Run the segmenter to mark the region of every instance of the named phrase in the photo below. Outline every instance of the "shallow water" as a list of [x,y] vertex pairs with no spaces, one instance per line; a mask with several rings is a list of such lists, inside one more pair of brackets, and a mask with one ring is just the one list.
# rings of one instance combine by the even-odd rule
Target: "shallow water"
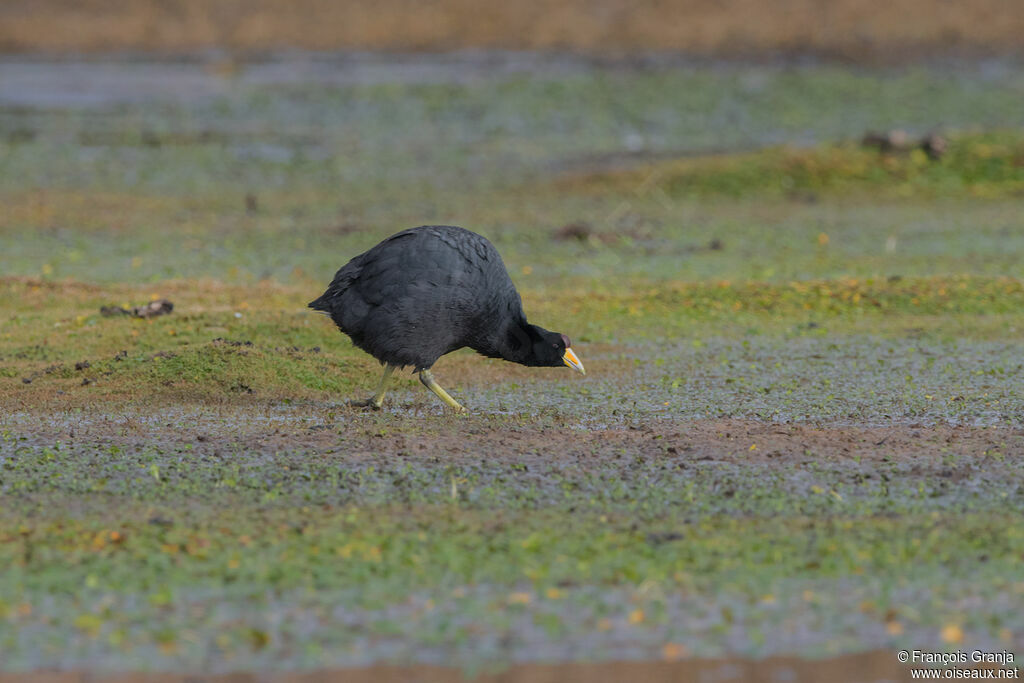
[[[995,649],[1020,643],[1014,514],[1021,506],[1022,349],[1010,329],[989,340],[904,331],[831,333],[828,320],[809,317],[756,330],[666,338],[583,320],[573,336],[590,373],[497,371],[483,359],[445,359],[435,374],[474,413],[464,420],[450,416],[419,385],[398,385],[382,413],[348,412],[340,395],[293,404],[266,398],[233,405],[99,406],[81,410],[33,410],[6,411],[0,429],[0,487],[11,535],[3,549],[23,546],[22,523],[39,531],[38,552],[54,554],[42,571],[11,570],[0,575],[1,666],[184,670],[199,660],[208,670],[291,670],[391,662],[480,665],[481,660],[534,663],[503,678],[612,675],[790,680],[839,680],[840,665],[790,662],[779,668],[746,660],[543,669],[537,661],[659,659],[676,638],[695,656],[827,655],[902,645],[945,647],[938,626],[963,623],[971,644]],[[405,224],[479,217],[500,245],[518,281],[535,292],[569,279],[614,287],[615,277],[684,280],[735,278],[774,281],[843,275],[1021,274],[1019,214],[1013,201],[903,204],[665,205],[652,196],[627,199],[638,215],[613,222],[623,199],[520,196],[521,184],[567,172],[675,154],[856,138],[869,128],[1020,127],[1024,75],[1015,65],[965,63],[894,69],[855,69],[823,64],[599,63],[559,56],[472,54],[442,57],[288,56],[242,65],[118,60],[83,62],[0,60],[0,190],[20,200],[3,225],[2,272],[136,283],[197,276],[237,282],[327,276],[346,256]],[[336,584],[336,565],[312,554],[289,566],[301,578],[266,588],[281,555],[253,555],[254,580],[239,582],[224,568],[235,545],[206,562],[160,546],[164,529],[187,536],[228,514],[323,517],[330,532],[343,523],[331,506],[366,510],[368,519],[404,519],[424,507],[539,524],[551,515],[571,525],[609,515],[622,540],[639,544],[610,585],[574,583],[578,565],[552,595],[521,578],[536,568],[527,556],[514,579],[463,584],[446,575],[413,590],[382,579],[370,599]],[[645,580],[630,563],[685,553],[684,536],[703,523],[786,524],[746,567],[715,573],[713,589]],[[807,560],[845,563],[842,577],[802,565],[799,582],[774,576],[771,546],[794,538],[810,548],[826,532],[852,544]],[[89,539],[118,527],[156,544],[130,561],[109,562]],[[552,231],[583,216],[627,237],[615,246],[556,242]],[[180,574],[171,600],[158,581],[125,592],[91,572],[93,565],[167,579],[181,563],[199,575]],[[880,547],[910,559],[882,574],[859,573],[846,555]],[[948,532],[963,554],[914,555],[912,542]],[[681,569],[731,558],[728,526],[719,543]],[[310,550],[292,532],[258,528],[277,549]],[[891,649],[882,649],[875,679],[896,678]],[[47,539],[83,519],[82,537],[47,546]],[[484,550],[492,535],[482,530],[457,551]],[[374,670],[366,676],[418,676],[423,669]],[[28,550],[11,554],[12,565],[36,566]],[[446,570],[456,577],[466,555],[455,552]],[[884,537],[890,519],[906,541]],[[724,248],[702,249],[714,234]]]

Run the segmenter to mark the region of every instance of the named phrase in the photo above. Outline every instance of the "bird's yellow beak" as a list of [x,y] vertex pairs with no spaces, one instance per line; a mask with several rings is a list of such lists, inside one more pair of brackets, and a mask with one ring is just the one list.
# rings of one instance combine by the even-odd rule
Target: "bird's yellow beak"
[[563,356],[563,361],[565,365],[574,369],[585,375],[586,373],[583,365],[572,349],[567,347]]

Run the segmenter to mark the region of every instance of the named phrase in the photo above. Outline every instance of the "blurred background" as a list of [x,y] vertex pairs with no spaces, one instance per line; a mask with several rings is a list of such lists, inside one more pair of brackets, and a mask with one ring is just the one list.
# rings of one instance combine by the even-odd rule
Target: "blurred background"
[[124,3],[95,0],[9,0],[0,11],[0,49],[9,52],[182,52],[212,49],[252,52],[297,49],[321,51],[367,50],[447,52],[468,49],[565,50],[607,55],[667,52],[730,58],[813,54],[857,61],[943,56],[1020,54],[1024,12],[1014,0],[862,0],[779,0],[769,3],[752,0],[638,0],[619,2],[608,0],[531,1],[511,4],[449,0],[421,3],[404,0],[383,0],[372,5],[344,0],[211,0],[134,0]]
[[[218,2],[164,1],[120,3],[11,0],[0,9],[0,144],[4,144],[4,231],[15,238],[0,257],[4,273],[105,279],[213,276],[227,280],[329,273],[341,254],[406,224],[447,221],[473,224],[497,240],[514,231],[509,249],[555,241],[555,250],[528,248],[515,262],[532,259],[539,277],[593,276],[613,267],[626,275],[782,279],[830,274],[840,262],[844,274],[929,273],[953,251],[875,249],[877,243],[897,244],[900,236],[875,219],[829,249],[793,260],[785,240],[827,233],[817,221],[848,221],[852,214],[811,207],[819,194],[867,190],[930,198],[938,194],[1008,196],[1018,187],[1022,81],[1019,65],[1024,9],[1012,0],[633,2],[522,3],[477,7],[474,3]],[[730,203],[693,201],[748,194],[805,200],[781,203],[799,214],[729,221]],[[1005,272],[1007,245],[1001,234],[971,244],[993,248],[976,266],[985,272]],[[708,244],[740,246],[782,221],[771,244],[752,249],[703,250]],[[733,162],[727,156],[769,148],[787,152]],[[217,246],[196,241],[211,230],[221,239]],[[581,242],[590,257],[576,260]]]

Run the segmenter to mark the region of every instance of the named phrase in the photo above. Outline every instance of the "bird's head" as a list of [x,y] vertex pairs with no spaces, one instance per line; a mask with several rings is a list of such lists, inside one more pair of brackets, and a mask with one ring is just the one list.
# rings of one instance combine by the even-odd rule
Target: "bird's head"
[[548,331],[531,324],[530,357],[525,364],[530,365],[548,367],[559,367],[563,365],[570,367],[585,375],[585,370],[583,365],[572,349],[569,337],[564,334]]

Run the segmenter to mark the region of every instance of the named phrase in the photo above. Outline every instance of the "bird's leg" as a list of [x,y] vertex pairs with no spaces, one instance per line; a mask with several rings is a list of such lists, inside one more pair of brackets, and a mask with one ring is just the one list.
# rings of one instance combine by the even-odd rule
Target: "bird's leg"
[[349,401],[348,405],[355,407],[369,407],[378,410],[381,408],[387,389],[388,381],[397,366],[387,364],[375,394],[369,399],[359,401],[353,400]]
[[442,388],[435,380],[430,370],[425,369],[420,371],[419,376],[422,383],[448,405],[457,412],[463,412],[466,410]]

